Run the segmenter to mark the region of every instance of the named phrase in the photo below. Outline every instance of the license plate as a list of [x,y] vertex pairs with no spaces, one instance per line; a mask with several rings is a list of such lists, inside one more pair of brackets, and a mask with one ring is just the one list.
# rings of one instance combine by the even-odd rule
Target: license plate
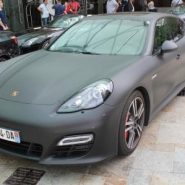
[[2,128],[0,128],[0,139],[12,142],[18,143],[22,142],[20,140],[20,135],[19,131],[15,131]]

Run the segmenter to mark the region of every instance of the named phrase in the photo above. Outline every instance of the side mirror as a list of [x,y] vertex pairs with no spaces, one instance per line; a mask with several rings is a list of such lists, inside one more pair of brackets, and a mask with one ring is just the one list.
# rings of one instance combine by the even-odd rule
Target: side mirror
[[161,48],[163,53],[165,53],[173,51],[177,49],[178,47],[176,43],[172,40],[165,40],[167,41],[163,41],[165,42],[163,43]]

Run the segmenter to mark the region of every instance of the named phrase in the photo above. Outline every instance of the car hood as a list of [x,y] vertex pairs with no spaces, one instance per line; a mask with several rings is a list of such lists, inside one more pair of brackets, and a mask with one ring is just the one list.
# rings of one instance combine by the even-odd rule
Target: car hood
[[27,33],[18,37],[18,43],[20,47],[24,42],[25,42],[33,38],[38,37],[44,37],[42,38],[52,37],[54,33],[55,36],[55,34],[58,35],[64,31],[64,29],[60,28],[41,28],[43,29],[35,30],[32,32]]
[[0,71],[0,99],[30,104],[48,105],[51,104],[62,103],[64,102],[83,88],[90,84],[99,80],[106,79],[110,79],[112,75],[122,70],[139,59],[139,56],[116,56],[94,55],[74,54],[55,52],[40,50],[41,51],[34,52],[21,58],[19,56],[15,63],[15,59],[10,60],[10,65],[5,69],[7,70]]

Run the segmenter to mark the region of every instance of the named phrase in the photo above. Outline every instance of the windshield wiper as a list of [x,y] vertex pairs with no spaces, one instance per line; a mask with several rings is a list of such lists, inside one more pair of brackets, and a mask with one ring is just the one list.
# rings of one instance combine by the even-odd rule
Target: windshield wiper
[[69,53],[76,53],[81,54],[96,55],[101,55],[99,53],[95,53],[90,51],[87,51],[84,47],[71,45],[72,46],[66,46],[62,47],[59,49],[57,51]]
[[59,49],[57,50],[48,50],[50,51],[57,52],[70,53],[84,54],[93,55],[99,55],[101,54],[87,51],[71,50],[66,50],[68,49],[64,50]]
[[82,54],[97,55],[101,55],[98,53],[97,53],[86,51],[82,51],[80,52],[76,52]]

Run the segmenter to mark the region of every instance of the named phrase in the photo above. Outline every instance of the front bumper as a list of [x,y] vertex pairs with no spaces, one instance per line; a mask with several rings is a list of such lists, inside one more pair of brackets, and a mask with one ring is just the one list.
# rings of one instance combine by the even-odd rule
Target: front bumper
[[[112,107],[104,104],[94,109],[89,110],[81,112],[72,113],[64,114],[56,114],[56,106],[52,105],[41,105],[23,104],[2,100],[0,100],[0,128],[5,128],[20,131],[20,133],[22,144],[30,144],[28,148],[29,150],[22,153],[15,150],[11,146],[11,149],[0,144],[0,151],[10,154],[30,159],[38,160],[42,164],[68,165],[83,164],[89,164],[99,162],[106,159],[113,157],[117,154],[118,136],[119,124],[121,115],[120,107]],[[60,155],[56,155],[56,146],[59,141],[66,136],[76,135],[83,134],[88,134],[91,133],[94,135],[94,140],[91,145],[88,151],[82,155]],[[41,150],[40,155],[34,156],[32,152],[32,147]]]

